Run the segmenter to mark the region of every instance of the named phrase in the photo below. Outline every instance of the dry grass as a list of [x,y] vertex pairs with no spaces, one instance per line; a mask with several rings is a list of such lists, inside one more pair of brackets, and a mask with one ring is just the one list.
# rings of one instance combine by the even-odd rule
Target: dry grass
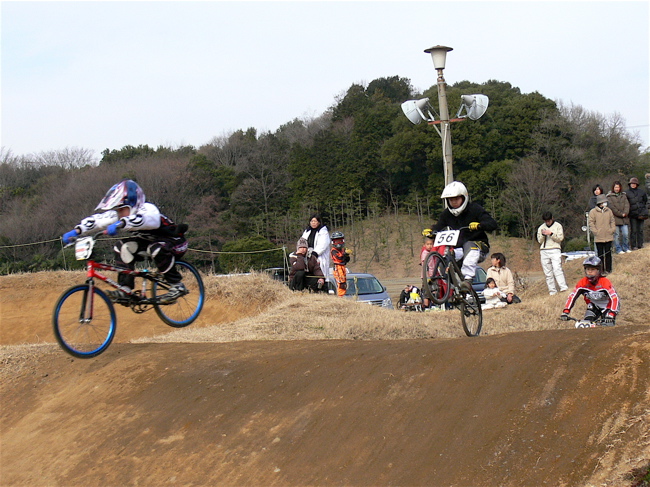
[[[314,340],[343,339],[386,340],[391,339],[454,338],[464,336],[460,322],[460,315],[457,310],[425,313],[410,313],[383,309],[323,294],[293,293],[280,283],[260,274],[227,278],[207,277],[208,299],[225,301],[225,306],[254,306],[255,312],[243,319],[213,326],[195,329],[191,327],[157,337],[138,339],[142,342],[226,342],[246,340]],[[543,280],[532,283],[521,295],[523,303],[502,309],[484,311],[483,335],[493,335],[512,332],[569,328],[573,325],[558,320],[568,293],[549,296],[545,283]],[[633,253],[615,257],[614,272],[610,277],[622,300],[622,311],[617,323],[622,324],[650,325],[650,318],[647,308],[644,274],[638,271],[650,268],[650,247]],[[565,263],[567,281],[571,286],[583,275],[581,260]],[[585,309],[582,299],[574,309],[573,315],[579,318]]]

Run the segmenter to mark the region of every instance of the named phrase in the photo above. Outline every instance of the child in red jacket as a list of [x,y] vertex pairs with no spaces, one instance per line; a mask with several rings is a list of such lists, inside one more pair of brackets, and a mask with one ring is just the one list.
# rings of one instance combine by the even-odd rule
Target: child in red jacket
[[578,283],[567,299],[563,312],[560,319],[566,321],[569,319],[569,314],[580,295],[584,295],[585,302],[587,303],[587,308],[583,321],[593,322],[601,318],[601,324],[605,326],[614,326],[616,317],[619,314],[620,304],[618,296],[611,282],[605,277],[601,276],[601,269],[602,263],[600,258],[593,256],[588,258],[582,263],[585,270],[585,276]]
[[345,248],[344,234],[341,232],[334,232],[331,237],[331,242],[332,246],[331,251],[331,258],[333,265],[333,273],[337,286],[337,294],[340,298],[345,295],[347,287],[347,272],[346,265],[350,259],[350,251]]

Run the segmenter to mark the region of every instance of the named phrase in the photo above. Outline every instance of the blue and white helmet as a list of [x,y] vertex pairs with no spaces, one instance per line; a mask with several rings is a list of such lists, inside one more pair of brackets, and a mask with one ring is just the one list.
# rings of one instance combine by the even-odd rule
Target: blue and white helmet
[[138,184],[131,180],[123,180],[111,187],[95,209],[95,211],[104,211],[115,210],[121,207],[129,206],[131,215],[135,214],[145,203],[145,194]]

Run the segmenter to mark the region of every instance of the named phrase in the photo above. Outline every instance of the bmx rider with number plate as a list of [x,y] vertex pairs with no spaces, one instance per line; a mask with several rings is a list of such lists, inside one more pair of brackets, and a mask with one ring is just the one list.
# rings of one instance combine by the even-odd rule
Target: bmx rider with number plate
[[[145,252],[151,257],[160,273],[164,275],[167,282],[172,285],[167,293],[160,297],[161,303],[169,303],[188,292],[183,283],[181,273],[176,269],[175,261],[184,255],[188,247],[187,241],[183,235],[186,225],[177,225],[159,211],[155,205],[146,201],[144,192],[138,184],[131,180],[123,180],[110,188],[96,208],[97,213],[85,218],[72,230],[64,234],[62,238],[66,245],[78,237],[104,230],[109,236],[115,236],[121,228],[132,233],[133,237],[118,240],[114,248],[117,264],[135,270],[135,261],[142,260],[138,253]],[[113,301],[123,304],[128,304],[128,296],[121,288],[108,293]],[[131,291],[134,287],[134,277],[121,272],[118,276],[118,283]]]
[[[487,232],[495,231],[499,226],[491,215],[479,204],[470,200],[467,189],[464,184],[458,181],[454,181],[445,187],[440,198],[446,200],[448,206],[442,212],[437,222],[429,232],[436,233],[448,228],[461,231],[455,250],[455,260],[463,259],[461,270],[464,280],[461,285],[461,289],[469,291],[479,263],[484,261],[490,250]],[[423,234],[427,233],[426,229]]]

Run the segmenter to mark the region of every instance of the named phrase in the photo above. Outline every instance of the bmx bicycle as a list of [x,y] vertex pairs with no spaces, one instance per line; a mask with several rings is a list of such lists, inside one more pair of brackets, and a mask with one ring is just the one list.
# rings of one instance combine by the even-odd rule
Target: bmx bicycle
[[[77,260],[86,260],[87,279],[84,284],[72,286],[61,295],[55,306],[52,320],[55,338],[64,351],[77,358],[92,358],[104,352],[112,342],[116,332],[117,319],[113,302],[104,291],[96,286],[96,279],[125,292],[128,298],[120,300],[119,304],[130,307],[132,311],[139,314],[153,308],[160,319],[169,326],[178,328],[188,326],[198,318],[204,304],[205,294],[202,278],[196,268],[184,261],[176,261],[177,268],[180,273],[187,292],[171,302],[165,303],[161,302],[161,298],[171,286],[158,271],[146,269],[133,270],[92,260],[92,254],[96,239],[99,234],[80,238],[65,247],[75,244],[75,256]],[[126,273],[134,276],[137,280],[133,291],[121,286],[98,271],[113,271]]]
[[575,328],[586,328],[605,327],[609,327],[616,326],[613,324],[605,323],[602,318],[598,318],[592,321],[581,319],[579,319],[569,316],[567,318],[568,321],[575,321]]
[[481,303],[476,291],[472,288],[468,291],[460,288],[464,278],[460,268],[460,263],[455,260],[454,248],[457,243],[461,230],[445,230],[435,234],[434,250],[428,254],[423,265],[423,278],[422,287],[425,297],[431,300],[435,305],[450,305],[459,309],[461,313],[461,321],[465,334],[470,337],[479,335],[481,331],[483,322]]

